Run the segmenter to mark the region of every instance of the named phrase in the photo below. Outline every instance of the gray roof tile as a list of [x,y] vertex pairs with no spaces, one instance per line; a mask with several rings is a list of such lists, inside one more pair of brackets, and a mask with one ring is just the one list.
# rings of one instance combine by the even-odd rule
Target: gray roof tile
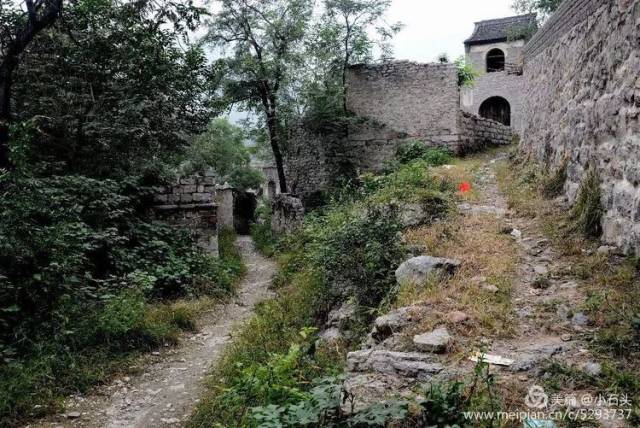
[[[489,42],[506,41],[510,35],[517,34],[519,30],[525,30],[532,27],[537,28],[536,13],[524,15],[514,16],[505,18],[482,21],[474,23],[476,26],[472,35],[465,42],[466,45],[480,44]],[[525,38],[526,31],[524,31],[521,38]]]

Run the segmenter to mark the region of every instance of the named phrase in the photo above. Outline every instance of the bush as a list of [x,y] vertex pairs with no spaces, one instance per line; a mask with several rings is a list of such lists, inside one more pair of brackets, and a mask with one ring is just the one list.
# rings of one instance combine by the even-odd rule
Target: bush
[[161,222],[151,221],[144,214],[151,190],[138,186],[135,180],[120,182],[90,179],[82,176],[31,178],[11,174],[5,178],[0,206],[0,378],[0,425],[11,423],[32,412],[34,403],[46,409],[55,402],[58,395],[80,390],[106,376],[110,367],[134,350],[146,350],[164,343],[173,342],[181,329],[193,329],[195,314],[184,307],[158,304],[159,299],[205,295],[220,296],[232,292],[234,283],[243,271],[239,256],[233,249],[233,236],[223,233],[221,237],[221,259],[215,259],[196,246],[188,233]]
[[422,142],[413,140],[405,143],[399,146],[396,152],[396,159],[402,164],[407,164],[413,161],[421,159],[433,166],[445,165],[452,160],[452,155],[450,151],[442,148],[433,148],[428,146]]
[[567,178],[568,161],[566,159],[560,166],[559,168],[552,176],[548,177],[542,181],[542,186],[541,191],[543,196],[548,199],[552,199],[562,194]]
[[266,204],[269,202],[262,202],[256,211],[257,222],[251,226],[251,236],[256,247],[261,253],[267,257],[272,257],[276,254],[277,238],[271,227],[271,217],[272,215],[270,207]]

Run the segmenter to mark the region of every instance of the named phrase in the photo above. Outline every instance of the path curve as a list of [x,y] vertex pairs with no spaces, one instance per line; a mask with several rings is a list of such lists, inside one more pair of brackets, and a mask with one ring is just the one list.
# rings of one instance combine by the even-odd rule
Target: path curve
[[83,427],[136,428],[182,426],[190,415],[204,390],[202,382],[208,370],[217,362],[230,339],[233,326],[250,318],[256,304],[270,296],[269,287],[276,269],[275,263],[259,254],[250,237],[241,236],[236,242],[247,268],[247,273],[239,286],[237,295],[231,303],[217,306],[199,322],[202,326],[199,333],[185,336],[178,347],[151,355],[155,360],[139,374],[129,377],[121,377],[107,386],[99,388],[95,394],[87,397],[73,397],[67,400],[67,409],[65,415],[57,415],[34,424],[29,427]]

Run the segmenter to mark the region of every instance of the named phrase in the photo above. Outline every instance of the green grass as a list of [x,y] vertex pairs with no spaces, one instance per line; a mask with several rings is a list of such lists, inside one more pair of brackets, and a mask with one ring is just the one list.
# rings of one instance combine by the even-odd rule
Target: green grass
[[[78,316],[79,324],[75,326],[84,338],[83,344],[75,342],[43,341],[33,344],[30,355],[12,356],[0,365],[0,426],[17,426],[28,420],[62,410],[63,398],[68,395],[85,392],[94,385],[106,382],[116,374],[129,371],[129,367],[135,368],[139,357],[143,354],[166,344],[175,345],[183,331],[195,331],[198,317],[217,302],[220,295],[190,300],[168,301],[149,301],[142,293],[130,290],[112,298],[97,312]],[[220,277],[227,288],[233,288],[246,269],[234,244],[235,234],[231,231],[221,231],[220,236],[220,258],[218,266]],[[68,315],[73,316],[74,307],[70,305]]]

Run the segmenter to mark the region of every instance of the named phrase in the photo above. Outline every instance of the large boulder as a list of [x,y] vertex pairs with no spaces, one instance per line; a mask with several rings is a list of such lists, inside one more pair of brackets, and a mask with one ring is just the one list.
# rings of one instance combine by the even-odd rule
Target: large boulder
[[384,350],[359,350],[361,351],[350,352],[347,356],[347,366],[349,372],[373,372],[391,375],[395,375],[415,379],[419,381],[427,381],[431,380],[433,376],[439,373],[444,369],[443,365],[435,361],[432,355],[410,352],[396,352]]
[[425,284],[431,275],[437,275],[445,273],[450,274],[454,273],[461,263],[459,260],[427,256],[419,256],[410,259],[401,264],[395,272],[397,282],[401,285],[409,284],[420,285]]

